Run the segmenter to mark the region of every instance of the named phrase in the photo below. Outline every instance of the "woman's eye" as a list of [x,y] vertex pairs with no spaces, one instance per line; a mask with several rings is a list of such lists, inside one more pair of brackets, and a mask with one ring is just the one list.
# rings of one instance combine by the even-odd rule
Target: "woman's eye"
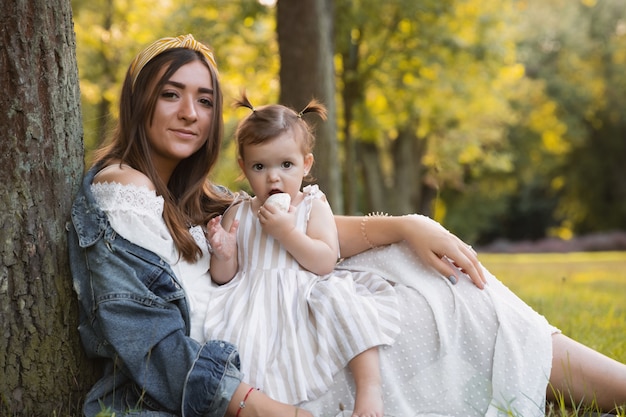
[[176,92],[170,91],[164,91],[161,93],[161,97],[170,99],[178,97],[178,95]]
[[207,107],[213,107],[213,99],[203,98],[198,101],[203,105]]

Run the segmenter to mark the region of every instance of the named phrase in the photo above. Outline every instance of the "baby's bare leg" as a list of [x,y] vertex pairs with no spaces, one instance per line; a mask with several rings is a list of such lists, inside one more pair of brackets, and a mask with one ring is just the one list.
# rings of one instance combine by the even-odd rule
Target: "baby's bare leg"
[[555,400],[555,391],[563,395],[566,401],[572,401],[574,406],[582,403],[590,405],[594,402],[605,412],[611,411],[617,406],[626,404],[626,365],[618,362],[561,334],[556,334],[552,336],[553,346],[553,362],[549,385],[547,391],[548,399]]
[[356,388],[356,398],[352,417],[383,417],[383,400],[380,371],[378,348],[375,347],[367,350],[358,355],[351,360],[349,364],[350,369],[354,377]]

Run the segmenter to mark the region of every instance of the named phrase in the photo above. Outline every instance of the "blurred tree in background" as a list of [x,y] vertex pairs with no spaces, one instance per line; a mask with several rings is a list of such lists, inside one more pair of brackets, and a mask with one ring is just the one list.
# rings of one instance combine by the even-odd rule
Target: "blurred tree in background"
[[[485,170],[498,172],[510,170],[510,158],[505,142],[504,128],[514,117],[508,101],[508,89],[524,75],[515,59],[512,27],[504,23],[512,18],[513,8],[511,3],[472,1],[389,1],[381,5],[374,1],[343,2],[337,8],[339,71],[345,122],[343,128],[347,159],[346,180],[350,201],[350,212],[374,210],[387,211],[396,214],[418,211],[444,219],[445,205],[439,192],[447,187],[464,190],[467,175],[479,176]],[[355,177],[355,171],[361,175],[362,181]]]
[[[626,81],[623,76],[626,62],[626,10],[622,2],[614,0],[550,1],[529,0],[516,3],[519,11],[516,46],[518,61],[525,67],[525,78],[512,102],[518,118],[506,128],[514,169],[507,175],[496,180],[500,184],[510,183],[511,187],[503,196],[501,212],[491,214],[490,221],[477,235],[484,241],[503,236],[513,240],[541,238],[547,234],[568,238],[572,235],[626,228],[626,167],[622,161],[626,156],[625,117]],[[477,202],[466,193],[456,201],[469,213]],[[486,184],[484,176],[475,180]],[[454,201],[446,195],[443,200]],[[459,224],[465,221],[459,217]]]
[[[236,181],[239,173],[230,136],[236,123],[245,113],[229,110],[229,105],[244,87],[255,104],[281,100],[296,103],[308,100],[317,91],[332,111],[330,133],[321,130],[323,147],[316,152],[317,176],[337,211],[350,214],[383,211],[396,214],[414,212],[430,214],[469,242],[486,243],[496,238],[535,239],[550,235],[565,237],[595,231],[626,228],[626,168],[621,162],[626,155],[625,120],[626,81],[622,75],[626,59],[626,11],[620,0],[520,0],[498,1],[458,0],[389,0],[383,3],[370,0],[304,0],[298,7],[323,6],[317,19],[282,18],[275,4],[250,0],[177,2],[137,0],[131,3],[118,0],[72,1],[77,36],[86,143],[89,151],[103,139],[110,125],[125,67],[137,50],[158,37],[190,33],[214,47],[226,95],[226,139],[223,157],[213,180],[237,189],[247,185]],[[330,30],[332,63],[321,59],[315,70],[303,64],[298,68],[298,56],[308,58]],[[279,49],[277,27],[304,34]],[[298,75],[301,87],[281,92],[282,83]],[[335,75],[330,89],[314,77],[327,76],[329,67]]]
[[[552,174],[552,186],[558,197],[556,214],[564,221],[563,225],[580,233],[626,227],[626,166],[623,161],[626,156],[626,80],[624,73],[626,66],[626,9],[621,1],[584,0],[575,3],[554,0],[550,3],[530,1],[525,12],[527,28],[524,32],[527,36],[518,44],[527,69],[528,77],[545,83],[545,91],[555,103],[557,114],[564,127],[561,140],[552,142],[552,150],[560,156]],[[537,19],[545,13],[547,4],[551,4],[550,19],[539,26]],[[552,139],[548,137],[543,139],[548,146]]]
[[311,98],[316,98],[326,105],[328,113],[326,122],[320,122],[318,117],[308,121],[315,126],[316,139],[315,154],[316,158],[312,173],[314,180],[325,193],[335,212],[340,213],[344,212],[341,182],[341,166],[339,162],[336,123],[337,119],[335,97],[335,82],[332,2],[331,0],[305,0],[301,1],[277,0],[277,35],[280,53],[280,102],[297,110],[303,108]]

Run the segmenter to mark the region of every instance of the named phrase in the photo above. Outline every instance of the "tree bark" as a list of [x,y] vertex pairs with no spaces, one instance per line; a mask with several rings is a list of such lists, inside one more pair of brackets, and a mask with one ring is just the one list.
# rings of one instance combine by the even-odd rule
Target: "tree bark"
[[[342,96],[343,108],[343,119],[344,117],[343,130],[344,167],[343,174],[344,182],[345,210],[346,214],[353,215],[358,213],[358,179],[355,174],[359,165],[357,162],[357,142],[352,135],[352,126],[354,119],[354,115],[356,106],[364,101],[363,94],[365,90],[361,79],[358,74],[360,57],[358,41],[352,42],[350,33],[345,33],[342,35],[351,40],[342,40],[348,44],[347,50],[342,53],[342,57],[343,71],[341,76],[343,84]],[[366,186],[366,195],[375,191]],[[363,170],[371,169],[368,165],[361,163]],[[379,171],[379,165],[373,166],[376,171]]]
[[[375,144],[367,142],[360,141],[355,143],[357,150],[361,175],[363,179],[363,187],[366,191],[363,193],[363,214],[374,212],[394,212],[392,205],[393,201],[394,190],[385,186],[385,181],[380,162],[380,152]],[[358,215],[358,212],[353,213]]]
[[0,415],[67,415],[75,410],[84,391],[92,381],[86,382],[90,374],[77,333],[77,303],[72,287],[68,262],[65,228],[74,194],[83,172],[83,151],[79,88],[70,0],[4,0],[2,4],[0,39],[0,132],[0,193],[1,199],[0,224],[2,241],[0,246],[0,321],[3,330],[0,339]]
[[334,52],[332,30],[332,0],[277,0],[277,30],[280,55],[280,102],[296,109],[302,109],[312,97],[320,100],[328,108],[328,118],[326,122],[316,123],[316,132],[317,144],[314,152],[316,157],[313,173],[320,187],[326,194],[336,213],[343,213],[343,205],[337,139],[335,92],[335,76],[333,60]]
[[400,130],[397,138],[392,145],[392,153],[394,165],[394,190],[393,209],[391,210],[393,214],[402,214],[420,212],[424,214],[429,214],[423,212],[424,207],[422,199],[424,188],[423,184],[424,176],[424,167],[422,161],[426,151],[426,141],[417,137],[413,128],[409,127]]

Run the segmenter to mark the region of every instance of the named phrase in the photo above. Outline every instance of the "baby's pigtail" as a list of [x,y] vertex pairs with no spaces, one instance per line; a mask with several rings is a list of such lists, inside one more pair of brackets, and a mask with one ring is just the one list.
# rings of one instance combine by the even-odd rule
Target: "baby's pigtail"
[[249,108],[252,112],[256,112],[254,107],[249,100],[244,90],[241,95],[239,99],[235,101],[234,105],[236,108],[243,107]]
[[318,115],[322,120],[326,120],[327,115],[327,111],[324,105],[315,99],[312,99],[298,114],[299,119],[305,114],[310,113],[314,113]]

